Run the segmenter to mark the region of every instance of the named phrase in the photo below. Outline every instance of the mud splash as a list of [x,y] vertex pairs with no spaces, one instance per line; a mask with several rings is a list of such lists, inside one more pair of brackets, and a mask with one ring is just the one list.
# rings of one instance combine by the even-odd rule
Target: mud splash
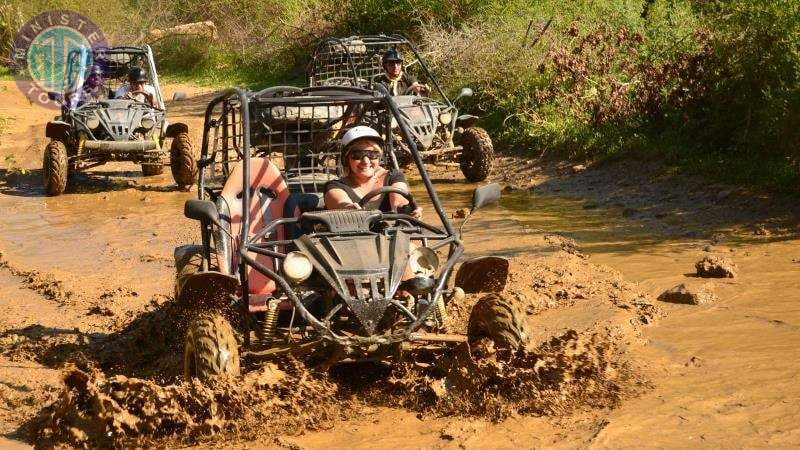
[[[614,408],[625,398],[644,391],[646,384],[626,355],[626,346],[641,325],[648,324],[657,312],[646,298],[609,269],[592,265],[584,257],[559,250],[544,257],[512,259],[512,277],[505,290],[527,309],[529,323],[548,309],[588,308],[596,319],[582,328],[539,329],[529,347],[512,354],[494,350],[489,344],[464,345],[437,357],[422,356],[391,366],[358,364],[337,366],[329,373],[317,373],[297,359],[286,359],[252,370],[239,378],[206,385],[181,381],[162,385],[154,380],[176,380],[179,364],[180,323],[168,323],[181,317],[171,302],[134,321],[120,333],[88,346],[85,354],[97,355],[93,361],[72,357],[74,364],[65,370],[63,393],[40,414],[33,425],[35,441],[83,446],[108,446],[147,445],[159,442],[193,443],[213,439],[263,439],[266,428],[271,436],[329,427],[346,412],[357,414],[360,407],[399,406],[433,416],[464,415],[499,421],[513,415],[562,416],[583,408]],[[453,308],[458,312],[468,312],[481,295],[470,295]],[[465,315],[455,314],[451,319],[453,330],[466,329]],[[549,243],[561,249],[561,241]],[[115,372],[149,377],[137,378]],[[605,316],[596,312],[605,307]]]
[[118,375],[108,377],[99,370],[71,368],[64,373],[65,388],[56,401],[42,411],[35,423],[35,441],[41,445],[70,444],[83,447],[127,447],[131,445],[153,445],[156,439],[173,440],[177,443],[191,443],[202,437],[217,435],[241,438],[253,438],[258,430],[282,433],[323,427],[337,417],[339,405],[326,401],[336,390],[335,386],[311,374],[301,363],[287,359],[280,370],[272,363],[249,373],[239,380],[221,380],[210,387],[195,381],[162,386],[152,381]]
[[643,389],[644,385],[624,358],[612,337],[603,330],[591,333],[579,333],[574,330],[569,330],[532,350],[523,350],[510,355],[492,352],[489,357],[475,358],[466,346],[460,349],[453,358],[443,358],[434,368],[409,364],[395,368],[386,385],[376,386],[373,394],[386,396],[385,407],[398,403],[407,408],[440,416],[475,416],[498,422],[512,415],[558,416],[568,414],[582,408],[615,408],[624,397],[635,395]]

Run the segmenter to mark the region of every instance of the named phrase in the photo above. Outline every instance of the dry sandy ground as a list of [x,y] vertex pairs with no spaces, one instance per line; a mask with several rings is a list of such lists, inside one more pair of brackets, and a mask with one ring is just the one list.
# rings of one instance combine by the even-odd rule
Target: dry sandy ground
[[[144,178],[135,166],[122,163],[104,166],[76,179],[72,189],[59,198],[43,197],[39,181],[45,122],[55,114],[29,104],[10,82],[0,83],[0,117],[8,120],[0,141],[4,181],[0,181],[0,419],[3,447],[49,442],[76,442],[87,436],[96,445],[131,442],[117,436],[140,429],[141,445],[196,445],[213,447],[366,448],[672,447],[793,447],[800,444],[800,307],[798,223],[793,201],[671,175],[657,166],[628,162],[582,171],[554,163],[531,165],[514,157],[499,158],[494,177],[511,186],[499,207],[484,211],[468,225],[465,240],[469,254],[502,254],[513,258],[513,276],[506,293],[525,305],[534,339],[526,355],[506,365],[460,363],[478,375],[464,382],[414,368],[354,383],[352,371],[321,379],[294,366],[252,371],[237,383],[245,394],[223,387],[209,391],[176,382],[180,343],[168,321],[172,287],[172,248],[198,239],[195,225],[181,216],[183,201],[195,194],[174,189],[168,175]],[[739,265],[738,277],[714,281],[715,302],[701,306],[668,304],[654,300],[662,291],[679,283],[695,284],[694,263],[708,253],[723,255]],[[199,142],[202,110],[211,93],[181,85],[193,97],[170,108],[172,119],[188,122]],[[467,205],[471,189],[454,172],[436,172],[437,187],[449,211]],[[473,296],[451,312],[454,327],[462,326]],[[286,392],[274,381],[278,375],[303,388]],[[103,416],[87,400],[113,400]],[[31,173],[7,178],[12,168],[30,169]],[[453,387],[440,399],[435,383]],[[288,399],[283,405],[270,401],[275,392]],[[62,379],[67,372],[73,390],[65,392]],[[98,424],[114,435],[98,438]],[[86,372],[70,372],[71,364],[76,364]]]

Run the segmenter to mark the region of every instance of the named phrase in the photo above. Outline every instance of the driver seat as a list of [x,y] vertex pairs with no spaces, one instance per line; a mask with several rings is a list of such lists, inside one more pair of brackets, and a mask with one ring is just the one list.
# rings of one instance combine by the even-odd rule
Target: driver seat
[[[228,206],[230,231],[234,239],[231,243],[231,267],[237,267],[239,262],[240,233],[246,232],[250,235],[254,235],[272,221],[283,217],[285,204],[289,196],[289,190],[277,166],[265,158],[252,157],[250,161],[250,195],[249,215],[250,219],[249,230],[242,230],[243,200],[243,165],[241,161],[234,166],[219,195]],[[250,311],[265,310],[267,300],[277,287],[275,281],[267,277],[252,267],[248,266],[248,291],[250,295]],[[275,270],[275,258],[250,252],[248,256],[270,269]],[[265,237],[263,242],[285,239],[285,231],[283,226],[279,226],[272,234]],[[218,254],[217,258],[223,257]]]

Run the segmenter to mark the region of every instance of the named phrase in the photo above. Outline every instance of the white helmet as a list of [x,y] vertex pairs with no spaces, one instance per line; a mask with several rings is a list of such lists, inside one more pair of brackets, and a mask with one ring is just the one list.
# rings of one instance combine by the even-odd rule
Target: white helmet
[[341,144],[343,149],[350,145],[353,142],[360,139],[369,139],[374,141],[383,146],[385,142],[382,136],[377,131],[370,127],[366,126],[356,126],[347,131],[341,139]]

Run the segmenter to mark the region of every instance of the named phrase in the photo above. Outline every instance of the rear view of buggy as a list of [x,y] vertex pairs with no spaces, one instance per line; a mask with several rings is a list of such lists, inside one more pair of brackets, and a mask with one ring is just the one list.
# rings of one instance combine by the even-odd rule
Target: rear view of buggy
[[[323,184],[341,175],[339,139],[350,128],[365,124],[389,137],[400,112],[392,97],[355,87],[274,88],[254,93],[230,90],[213,99],[206,111],[200,166],[199,199],[186,201],[185,216],[200,221],[202,244],[176,248],[176,300],[190,315],[184,354],[184,376],[207,380],[223,374],[238,375],[244,359],[250,365],[281,354],[303,355],[323,368],[341,362],[368,359],[392,361],[416,350],[440,351],[460,342],[490,338],[499,347],[516,348],[527,340],[518,311],[499,296],[483,300],[475,306],[468,335],[450,333],[445,320],[448,304],[460,291],[448,284],[464,248],[438,198],[420,156],[412,144],[411,155],[420,172],[427,197],[439,223],[429,223],[405,213],[370,210],[324,210]],[[477,188],[472,202],[475,210],[499,199],[498,185]],[[363,204],[376,196],[396,193],[416,204],[413,194],[384,186],[363,196]],[[397,168],[392,141],[387,140],[384,164]],[[411,131],[401,121],[399,129],[408,138]]]
[[[431,85],[429,95],[420,95],[408,90],[396,93],[394,97],[400,114],[395,118],[393,137],[396,142],[396,155],[402,167],[412,163],[411,150],[412,143],[425,162],[434,165],[459,167],[467,181],[476,182],[485,180],[491,170],[493,159],[493,145],[490,135],[482,128],[475,126],[479,117],[460,113],[455,105],[459,99],[473,95],[472,89],[463,88],[454,100],[449,99],[413,44],[402,35],[355,36],[344,38],[326,38],[318,44],[309,68],[309,86],[355,86],[370,89],[379,89],[377,80],[384,73],[383,56],[388,50],[396,50],[399,54],[404,55],[403,70],[415,75]],[[410,141],[404,138],[398,126],[402,121],[410,133]]]
[[[59,95],[51,93],[50,98],[61,103],[61,114],[46,125],[46,137],[50,139],[43,154],[43,183],[47,195],[60,195],[66,190],[69,174],[86,170],[114,161],[127,161],[140,164],[143,175],[148,176],[163,174],[164,165],[169,164],[175,182],[180,186],[190,186],[197,180],[196,153],[189,139],[188,126],[182,123],[168,123],[165,106],[151,49],[146,46],[104,48],[93,50],[83,48],[70,52],[64,89],[65,94]],[[119,88],[131,84],[130,74],[137,74],[152,90],[152,103],[114,96]],[[167,163],[167,152],[164,148],[166,139],[171,139]]]

